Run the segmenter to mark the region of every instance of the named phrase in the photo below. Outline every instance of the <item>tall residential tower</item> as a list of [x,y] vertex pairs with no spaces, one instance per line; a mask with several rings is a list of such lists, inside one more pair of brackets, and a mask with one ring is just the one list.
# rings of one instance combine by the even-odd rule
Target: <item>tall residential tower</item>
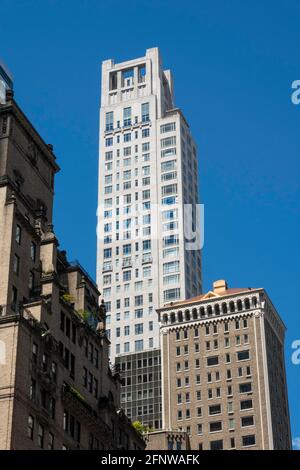
[[[188,229],[199,232],[199,224],[196,224],[195,209],[198,202],[198,176],[196,147],[187,122],[180,109],[175,107],[172,76],[169,70],[163,70],[159,50],[154,48],[147,50],[144,57],[116,64],[111,59],[102,63],[102,82],[100,124],[100,147],[97,280],[106,302],[108,327],[111,341],[111,359],[119,365],[123,374],[123,405],[130,418],[142,421],[156,428],[161,427],[161,398],[159,328],[155,309],[167,303],[195,296],[201,292],[201,258],[200,249],[186,250],[184,231]],[[183,206],[189,204],[193,207],[190,224],[184,214]]]

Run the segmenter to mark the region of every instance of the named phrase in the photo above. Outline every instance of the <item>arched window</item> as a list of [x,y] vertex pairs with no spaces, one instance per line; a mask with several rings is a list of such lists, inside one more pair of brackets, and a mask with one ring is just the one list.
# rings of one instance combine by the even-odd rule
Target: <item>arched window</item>
[[168,316],[169,315],[165,314],[163,316],[163,323],[166,324],[168,323]]
[[230,313],[231,312],[235,312],[235,305],[233,301],[232,300],[229,304]]
[[215,315],[220,315],[220,308],[219,304],[215,304],[214,308],[215,312]]
[[250,309],[250,302],[248,298],[246,298],[244,302],[245,308],[246,309]]
[[200,307],[200,316],[201,318],[205,318],[205,311],[204,307]]
[[225,301],[223,304],[222,302],[222,311],[225,315],[227,312],[227,305]]
[[176,319],[175,317],[175,313],[173,311],[171,314],[171,323],[175,323]]
[[191,311],[187,310],[185,312],[185,320],[188,321],[190,320],[190,312]]
[[253,307],[256,307],[257,305],[257,297],[252,297],[252,303]]
[[210,318],[213,314],[212,309],[212,307],[210,305],[207,307],[207,313]]
[[197,313],[197,309],[195,307],[192,311],[192,316],[193,320],[196,320],[198,315]]
[[238,311],[242,311],[243,307],[242,302],[240,299],[237,301],[237,307]]
[[178,319],[179,322],[183,322],[183,316],[182,311],[180,311],[177,313]]

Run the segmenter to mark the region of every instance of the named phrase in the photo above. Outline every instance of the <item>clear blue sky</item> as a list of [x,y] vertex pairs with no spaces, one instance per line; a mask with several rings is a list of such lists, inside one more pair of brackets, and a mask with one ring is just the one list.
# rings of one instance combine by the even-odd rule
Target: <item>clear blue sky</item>
[[201,197],[206,209],[205,246],[203,252],[204,286],[207,291],[214,279],[226,278],[231,286],[249,286],[266,288],[288,328],[286,350],[292,428],[294,437],[300,436],[300,410],[299,403],[300,367],[291,363],[291,341],[300,338],[298,297],[300,285],[299,249],[300,235],[299,217],[300,213],[300,106],[293,105],[290,98],[292,81],[300,78],[300,1],[268,0],[245,1],[235,0],[154,1],[44,0],[40,2],[29,0],[0,0],[0,55],[14,74],[16,99],[45,139],[53,144],[62,170],[56,181],[55,227],[62,248],[66,248],[70,258],[79,258],[91,273],[95,273],[98,136],[98,112],[100,93],[100,65],[102,60],[110,58],[120,61],[144,55],[146,47],[160,46],[165,66],[173,70],[177,106],[182,107],[199,147]]

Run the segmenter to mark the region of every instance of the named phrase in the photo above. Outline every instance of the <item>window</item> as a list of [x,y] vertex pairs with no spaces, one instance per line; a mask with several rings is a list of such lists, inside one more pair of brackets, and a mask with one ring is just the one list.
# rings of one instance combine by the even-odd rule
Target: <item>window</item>
[[217,432],[222,430],[222,422],[220,421],[215,421],[217,422],[213,422],[209,424],[210,433],[211,432]]
[[19,275],[20,263],[20,258],[19,256],[15,254],[14,256],[13,271],[16,275]]
[[141,323],[137,324],[135,324],[135,333],[136,335],[141,334],[143,334],[143,324]]
[[128,107],[123,109],[123,125],[124,127],[131,126],[131,107]]
[[144,103],[141,105],[142,121],[143,122],[148,122],[150,118],[149,113],[149,103]]
[[38,430],[38,446],[41,448],[45,447],[44,446],[44,427],[40,424],[39,423]]
[[176,155],[176,147],[171,147],[173,148],[169,148],[161,151],[161,156],[162,158],[167,157],[173,156]]
[[245,350],[243,351],[239,351],[237,354],[237,360],[239,361],[246,360],[250,359],[250,355],[249,350]]
[[163,265],[163,274],[167,274],[174,273],[179,271],[179,261],[175,261],[171,262],[165,263]]
[[114,130],[113,129],[113,112],[107,112],[106,115],[106,128],[105,126],[106,131]]
[[106,147],[114,145],[113,144],[113,139],[111,136],[110,138],[106,138],[105,141],[105,145]]
[[244,427],[250,426],[254,425],[254,417],[252,416],[246,416],[241,418],[241,426]]
[[160,132],[161,134],[173,131],[177,130],[176,129],[176,123],[174,122],[169,122],[171,123],[167,123],[160,126]]
[[221,405],[219,404],[217,405],[213,405],[209,406],[209,415],[214,415],[221,414]]
[[143,349],[143,340],[139,340],[135,341],[135,351],[142,351]]
[[256,444],[255,435],[247,435],[242,437],[242,446],[244,447],[251,446]]
[[207,366],[214,366],[219,364],[219,356],[212,356],[207,358]]
[[174,184],[172,184],[164,186],[161,188],[161,192],[162,196],[170,195],[175,194],[177,194],[178,188],[176,183]]
[[176,145],[176,136],[170,136],[172,137],[168,137],[161,139],[161,148],[163,149],[167,147],[171,147]]
[[124,133],[123,137],[123,141],[126,142],[130,142],[131,140],[131,133]]
[[150,129],[148,128],[144,128],[146,129],[142,129],[142,138],[144,138],[149,137],[150,133]]
[[48,450],[53,450],[54,448],[54,435],[50,432],[49,431],[48,440]]
[[253,404],[252,400],[242,400],[240,403],[240,409],[242,410],[251,409],[253,408]]
[[251,382],[247,382],[249,383],[243,383],[239,384],[239,392],[242,393],[247,393],[252,391],[252,386]]
[[175,288],[173,289],[165,290],[164,293],[164,301],[167,302],[175,300],[179,298],[180,296],[180,288]]
[[32,415],[29,415],[28,417],[27,434],[28,438],[32,440],[33,440],[34,430],[34,419]]
[[35,365],[37,362],[38,351],[38,347],[36,343],[33,343],[32,350],[32,360]]
[[230,418],[228,421],[228,426],[229,430],[231,430],[235,428],[235,422],[234,418]]
[[211,441],[210,444],[210,449],[213,450],[223,450],[223,440],[217,440],[215,441]]
[[197,426],[197,432],[198,436],[200,433],[201,435],[203,431],[203,427],[201,423],[200,422]]
[[16,227],[15,240],[18,245],[22,244],[21,243],[21,240],[22,230],[20,226],[21,225],[17,225]]

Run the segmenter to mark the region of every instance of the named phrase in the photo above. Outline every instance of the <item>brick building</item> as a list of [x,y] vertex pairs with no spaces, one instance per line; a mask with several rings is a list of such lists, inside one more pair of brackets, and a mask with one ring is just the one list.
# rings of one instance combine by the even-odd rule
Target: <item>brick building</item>
[[285,327],[270,299],[264,289],[253,289],[249,288],[229,289],[225,281],[216,281],[211,292],[183,301],[169,304],[158,310],[161,332],[162,363],[163,427],[166,431],[183,429],[190,435],[191,449],[291,449],[291,441],[284,353]]

